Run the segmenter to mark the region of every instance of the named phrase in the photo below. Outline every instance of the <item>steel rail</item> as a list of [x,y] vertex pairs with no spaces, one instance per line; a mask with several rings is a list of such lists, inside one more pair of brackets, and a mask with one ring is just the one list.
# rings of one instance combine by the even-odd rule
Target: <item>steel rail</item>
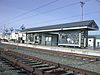
[[[97,73],[81,69],[73,67],[70,66],[57,63],[45,60],[35,57],[34,57],[20,53],[12,51],[6,50],[0,50],[0,56],[8,60],[14,64],[22,68],[28,72],[29,74],[30,75],[35,75],[33,74],[40,75],[62,75],[62,71],[65,75],[76,75],[80,74],[87,75],[100,75],[99,73]],[[36,65],[40,66],[38,65],[43,65],[44,64],[48,64],[48,68],[47,66],[43,67],[45,66],[40,67],[42,66],[39,67],[34,67],[34,65],[37,66]],[[74,72],[69,74],[68,73],[69,71]],[[37,62],[36,63],[36,64],[33,63]],[[33,61],[35,62],[32,62]],[[31,63],[28,63],[29,62]]]

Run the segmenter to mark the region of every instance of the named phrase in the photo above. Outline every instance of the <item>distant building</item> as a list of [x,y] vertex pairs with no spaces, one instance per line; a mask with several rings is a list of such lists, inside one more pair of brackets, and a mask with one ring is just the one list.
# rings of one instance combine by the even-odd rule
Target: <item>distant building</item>
[[3,39],[3,33],[0,33],[0,39]]
[[24,43],[24,42],[26,39],[26,34],[21,33],[20,30],[16,30],[18,31],[11,33],[10,37],[10,41],[22,43]]
[[96,41],[96,48],[100,48],[100,35],[95,35]]
[[26,35],[25,43],[29,43],[34,44],[43,45],[58,46],[66,46],[79,47],[84,48],[88,47],[88,31],[94,30],[98,30],[99,29],[97,25],[94,20],[90,20],[86,21],[83,21],[70,23],[60,24],[48,26],[40,27],[26,29],[22,31],[23,34],[27,34]]
[[0,41],[9,41],[10,39],[10,35],[12,34],[8,33],[0,33]]
[[100,35],[92,35],[88,37],[88,48],[95,49],[96,48],[100,48]]

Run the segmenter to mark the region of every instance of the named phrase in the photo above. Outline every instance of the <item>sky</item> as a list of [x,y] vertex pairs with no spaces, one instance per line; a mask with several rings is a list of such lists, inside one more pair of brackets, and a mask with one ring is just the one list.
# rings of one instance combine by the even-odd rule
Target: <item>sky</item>
[[[39,27],[43,26],[59,24],[63,23],[67,23],[80,21],[82,20],[81,17],[81,11],[82,13],[81,9],[80,0],[4,0],[0,0],[0,32],[3,32],[4,30],[4,28],[10,29],[12,27],[15,29],[20,29],[20,28],[23,24],[25,27],[26,28]],[[83,12],[85,13],[83,13],[84,15],[83,20],[94,20],[100,28],[100,0],[81,0],[81,1],[85,2]],[[100,34],[100,30],[96,31],[89,31],[89,34],[93,35],[98,34]]]

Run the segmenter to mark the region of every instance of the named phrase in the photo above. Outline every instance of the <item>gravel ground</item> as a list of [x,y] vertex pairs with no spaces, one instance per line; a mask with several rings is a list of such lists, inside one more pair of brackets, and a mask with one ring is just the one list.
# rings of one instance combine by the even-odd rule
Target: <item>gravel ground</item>
[[[11,70],[11,67],[9,67],[8,65],[5,65],[5,61],[3,61],[0,59],[0,75],[27,75],[22,73],[17,73],[20,72],[20,70]],[[13,68],[13,67],[12,68]]]
[[[21,47],[19,48],[15,48],[15,46],[12,47],[13,50],[11,51],[19,52],[20,53],[24,53],[24,54],[36,57],[46,60],[52,61],[55,62],[62,64],[67,65],[78,68],[85,69],[86,70],[95,72],[100,73],[100,61],[92,62],[86,61],[75,59],[68,58],[66,57],[62,57],[55,55],[51,55],[50,53],[46,52],[44,52],[36,50],[29,49]],[[0,45],[0,47],[5,47],[3,46],[5,45]],[[8,46],[4,46],[6,47],[8,47]]]
[[9,68],[4,65],[5,64],[0,61],[1,65],[0,63],[0,75],[18,75],[18,74],[16,70],[9,70]]

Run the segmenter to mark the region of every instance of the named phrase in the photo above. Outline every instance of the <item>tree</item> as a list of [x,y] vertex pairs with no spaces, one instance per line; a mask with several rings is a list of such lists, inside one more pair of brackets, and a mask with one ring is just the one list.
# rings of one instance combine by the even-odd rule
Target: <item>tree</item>
[[20,26],[21,30],[22,30],[26,29],[25,28],[23,23],[21,27]]
[[14,30],[13,27],[10,28],[11,34]]
[[5,29],[5,32],[8,33],[8,29]]

